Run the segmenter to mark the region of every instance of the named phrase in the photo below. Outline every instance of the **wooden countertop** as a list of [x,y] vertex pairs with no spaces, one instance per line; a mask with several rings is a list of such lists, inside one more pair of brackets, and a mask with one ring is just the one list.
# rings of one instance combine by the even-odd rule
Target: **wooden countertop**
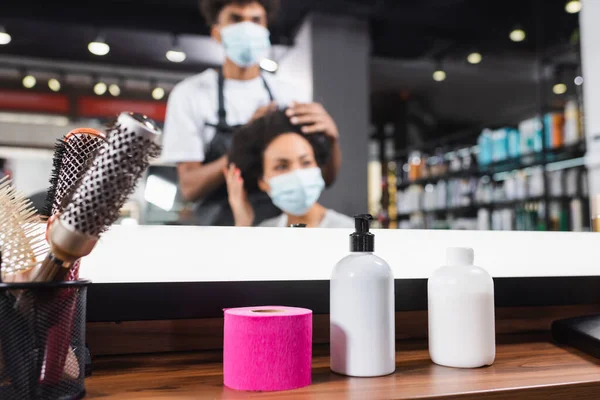
[[370,378],[346,378],[329,371],[328,346],[315,346],[313,358],[313,385],[293,391],[262,393],[239,392],[223,387],[221,351],[212,351],[126,356],[104,356],[94,358],[93,375],[86,380],[87,399],[235,399],[258,398],[313,399],[476,399],[562,399],[595,400],[600,398],[600,361],[570,348],[561,348],[551,343],[547,335],[506,336],[498,340],[496,363],[491,367],[471,370],[444,368],[431,363],[425,342],[399,342],[397,346],[397,369],[395,374],[386,377]]

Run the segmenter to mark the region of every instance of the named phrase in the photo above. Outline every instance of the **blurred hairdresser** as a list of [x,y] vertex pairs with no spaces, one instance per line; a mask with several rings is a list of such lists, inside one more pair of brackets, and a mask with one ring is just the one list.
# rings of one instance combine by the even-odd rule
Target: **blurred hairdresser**
[[[331,155],[331,143],[324,132],[318,132],[312,135],[305,135],[302,126],[292,124],[284,111],[275,111],[253,121],[239,130],[234,138],[229,156],[230,164],[229,168],[223,171],[227,182],[229,202],[233,211],[236,226],[262,226],[283,227],[295,224],[304,224],[308,227],[341,228],[354,228],[354,219],[319,205],[318,200],[325,186],[321,168],[326,165]],[[249,195],[260,191],[267,194],[281,211],[279,216],[259,222],[255,218],[255,211],[249,200]]]
[[[178,176],[181,193],[186,200],[197,202],[196,223],[202,225],[234,225],[234,220],[228,201],[227,190],[222,170],[228,166],[227,153],[239,127],[274,110],[289,107],[288,117],[293,124],[303,124],[303,134],[310,135],[316,132],[324,132],[332,148],[332,155],[323,169],[326,184],[331,184],[336,177],[341,161],[337,127],[332,119],[321,105],[304,98],[291,86],[283,82],[275,76],[261,73],[259,62],[270,54],[270,35],[266,25],[274,18],[280,1],[272,0],[201,0],[201,10],[207,23],[211,26],[211,36],[224,47],[226,57],[222,67],[216,70],[212,69],[186,79],[176,86],[169,97],[165,126],[163,157],[166,162],[177,163]],[[277,215],[279,211],[264,193],[258,192],[248,196],[257,222]]]

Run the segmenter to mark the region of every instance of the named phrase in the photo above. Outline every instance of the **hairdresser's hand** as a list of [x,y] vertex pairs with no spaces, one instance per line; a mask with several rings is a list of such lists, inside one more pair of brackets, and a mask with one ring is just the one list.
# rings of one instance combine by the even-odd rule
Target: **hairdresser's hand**
[[244,186],[244,182],[239,169],[232,163],[228,168],[223,170],[223,172],[227,186],[229,203],[231,207],[236,226],[252,226],[254,219],[254,211],[248,199]]
[[251,122],[262,117],[267,114],[271,112],[273,112],[277,110],[277,104],[274,100],[268,104],[264,106],[259,107],[255,112],[251,118],[249,122]]
[[321,104],[317,103],[294,103],[296,102],[290,104],[286,112],[287,116],[290,117],[290,122],[295,125],[306,125],[302,127],[302,132],[306,134],[312,134],[322,132],[331,140],[334,141],[338,140],[339,134],[338,129],[333,119]]

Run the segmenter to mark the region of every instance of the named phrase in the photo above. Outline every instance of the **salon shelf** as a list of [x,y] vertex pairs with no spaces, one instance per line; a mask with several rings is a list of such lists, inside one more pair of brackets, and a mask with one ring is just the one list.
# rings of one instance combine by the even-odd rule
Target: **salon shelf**
[[428,210],[415,211],[410,213],[402,213],[398,214],[398,219],[400,220],[409,218],[413,215],[418,214],[460,214],[462,215],[471,212],[476,212],[479,207],[474,205],[470,205],[468,206],[460,206],[440,209]]
[[412,181],[398,183],[397,187],[401,190],[405,189],[413,185],[424,185],[436,183],[440,181],[458,178],[465,178],[478,177],[528,168],[530,167],[541,166],[556,162],[571,160],[585,156],[585,142],[581,142],[574,145],[564,146],[559,148],[546,150],[545,155],[543,152],[527,154],[516,158],[511,158],[498,162],[493,163],[485,167],[477,167],[470,169],[450,172],[444,175],[419,179]]
[[552,202],[557,202],[562,203],[569,202],[574,199],[580,199],[584,201],[588,200],[587,196],[574,195],[572,196],[550,196],[546,199],[544,196],[534,197],[523,199],[490,203],[480,203],[475,206],[478,210],[480,208],[497,209],[501,209],[518,207],[530,203],[536,203],[545,201]]
[[[462,215],[469,214],[475,214],[480,208],[495,209],[502,209],[519,207],[530,203],[534,203],[546,201],[544,196],[537,197],[489,203],[480,203],[472,205],[446,208],[441,209],[416,211],[415,212],[398,214],[398,220],[408,219],[412,215],[420,213],[427,214],[458,214]],[[588,200],[588,196],[551,196],[547,198],[548,202],[559,202],[564,203],[572,200],[578,198],[584,201]]]
[[527,398],[532,399],[600,399],[600,361],[576,350],[554,345],[547,333],[524,335],[507,335],[498,337],[497,356],[493,366],[476,369],[454,369],[434,365],[429,358],[426,341],[397,341],[396,372],[388,376],[367,379],[343,377],[329,371],[328,345],[315,345],[313,352],[313,385],[300,389],[277,393],[254,393],[233,391],[223,386],[222,351],[212,351],[142,355],[102,356],[94,358],[94,374],[86,380],[87,399],[120,400],[148,398],[165,399],[234,399],[257,398],[330,399],[347,398],[368,399],[458,399],[462,400]]
[[424,186],[428,184],[434,184],[440,181],[453,179],[460,178],[469,178],[475,176],[480,176],[481,174],[480,169],[473,169],[469,170],[465,170],[450,172],[441,176],[434,176],[426,178],[423,178],[411,181],[403,182],[398,183],[397,187],[401,190],[408,188],[409,186],[418,185]]

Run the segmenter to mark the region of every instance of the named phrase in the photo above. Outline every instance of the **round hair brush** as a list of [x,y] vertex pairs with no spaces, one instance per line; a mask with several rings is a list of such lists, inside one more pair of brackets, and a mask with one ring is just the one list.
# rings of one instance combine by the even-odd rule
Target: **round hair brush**
[[84,173],[89,167],[95,155],[98,150],[106,140],[106,135],[102,132],[92,128],[79,128],[71,131],[62,138],[57,140],[55,147],[53,162],[53,169],[50,180],[50,186],[48,190],[44,209],[41,214],[45,216],[50,217],[62,211],[64,204],[68,199]]
[[[71,131],[61,138],[57,140],[53,160],[54,167],[50,179],[50,186],[47,193],[43,214],[49,218],[46,233],[55,218],[62,212],[64,207],[68,202],[85,172],[89,169],[96,154],[106,140],[105,133],[92,128],[79,128]],[[43,383],[58,384],[64,374],[75,380],[80,375],[78,360],[69,362],[69,357],[74,357],[74,353],[70,345],[70,338],[61,333],[72,329],[73,318],[76,308],[77,292],[70,290],[60,290],[53,300],[63,306],[55,311],[57,325],[47,327],[47,342],[44,350],[43,367],[40,372],[39,381]],[[69,270],[69,276],[65,279],[71,281],[78,279],[79,265],[78,259]]]
[[51,250],[34,277],[34,281],[64,280],[75,261],[91,252],[100,236],[106,230],[118,219],[120,209],[134,190],[137,183],[149,164],[150,159],[160,155],[160,147],[158,143],[161,131],[155,122],[143,115],[135,113],[121,113],[113,126],[109,129],[106,141],[97,152],[91,165],[82,176],[64,208],[63,212],[49,224],[48,239]]
[[[53,169],[42,215],[50,217],[49,225],[57,214],[63,211],[64,206],[69,200],[80,179],[90,166],[97,152],[106,139],[105,133],[92,128],[79,128],[71,131],[56,142],[53,163]],[[77,280],[79,270],[77,261],[71,269],[68,280]]]

